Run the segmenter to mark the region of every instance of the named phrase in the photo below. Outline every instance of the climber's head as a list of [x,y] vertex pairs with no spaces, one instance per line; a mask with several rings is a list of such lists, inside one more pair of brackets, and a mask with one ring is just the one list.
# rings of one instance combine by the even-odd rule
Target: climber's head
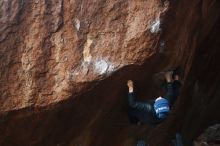
[[159,119],[164,119],[168,116],[170,109],[168,100],[164,98],[160,97],[156,99],[154,105],[154,107],[156,114]]

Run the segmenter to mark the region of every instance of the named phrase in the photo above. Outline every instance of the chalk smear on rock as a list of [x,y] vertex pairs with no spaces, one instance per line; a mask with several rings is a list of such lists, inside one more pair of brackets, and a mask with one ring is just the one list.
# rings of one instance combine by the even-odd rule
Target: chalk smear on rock
[[112,63],[104,59],[97,59],[94,64],[95,73],[96,72],[99,74],[109,73],[113,72],[115,67],[114,66]]
[[75,28],[76,28],[78,32],[80,28],[80,23],[79,19],[75,18],[74,21]]
[[158,33],[160,30],[160,19],[156,19],[156,20],[152,22],[151,27],[150,29],[151,33]]

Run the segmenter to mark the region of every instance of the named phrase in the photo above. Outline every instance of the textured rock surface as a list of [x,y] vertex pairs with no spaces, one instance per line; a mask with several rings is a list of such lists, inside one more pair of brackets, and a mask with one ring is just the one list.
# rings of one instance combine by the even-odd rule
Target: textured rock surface
[[[188,56],[188,62],[185,67],[187,76],[185,80],[181,95],[171,116],[166,122],[157,127],[150,133],[149,138],[153,146],[154,145],[162,145],[166,142],[168,146],[169,141],[174,134],[178,131],[182,133],[187,146],[190,145],[193,139],[195,139],[209,126],[220,122],[219,106],[220,100],[219,95],[219,74],[220,70],[219,65],[219,57],[220,53],[219,48],[220,37],[219,33],[220,23],[220,11],[219,7],[220,5],[219,1],[206,1],[194,0],[192,1],[180,1],[173,4],[173,8],[167,18],[167,31],[164,35],[168,42],[167,45],[176,49],[179,48],[178,52],[173,51],[173,58],[177,55],[184,56]],[[157,133],[160,133],[157,140],[154,139]],[[179,61],[180,58],[176,57],[174,60]],[[170,36],[175,36],[175,40]],[[181,25],[177,25],[181,22]]]
[[[220,68],[218,68],[220,39],[219,33],[220,23],[220,4],[218,0],[194,0],[170,1],[139,0],[133,1],[121,0],[117,1],[109,0],[93,0],[89,1],[83,0],[54,0],[36,1],[21,0],[13,1],[1,0],[0,5],[0,110],[0,145],[6,146],[17,145],[43,145],[52,146],[56,145],[87,146],[133,146],[137,138],[143,137],[152,146],[168,145],[176,131],[181,131],[186,141],[192,141],[208,126],[220,121],[218,113],[213,114],[218,108],[219,102],[219,79]],[[147,125],[137,127],[129,124],[126,112],[126,96],[127,90],[125,85],[127,79],[133,79],[137,84],[139,96],[145,99],[153,98],[155,93],[154,82],[154,74],[177,65],[181,65],[185,67],[184,85],[181,96],[169,118],[162,124],[155,127]]]
[[218,124],[214,125],[211,126],[202,133],[194,142],[195,146],[216,146],[220,144],[220,125]]
[[1,75],[0,94],[0,111],[7,111],[34,106],[44,106],[61,101],[85,92],[96,84],[91,83],[105,78],[124,66],[131,64],[143,64],[144,60],[155,54],[160,32],[160,18],[167,8],[163,7],[159,1],[145,1],[141,0],[135,1],[125,1],[127,0],[114,1],[97,0],[89,1],[73,0],[69,1],[61,0],[29,1],[25,0],[9,1],[5,0],[0,2],[1,9],[0,38],[1,58],[0,71]]

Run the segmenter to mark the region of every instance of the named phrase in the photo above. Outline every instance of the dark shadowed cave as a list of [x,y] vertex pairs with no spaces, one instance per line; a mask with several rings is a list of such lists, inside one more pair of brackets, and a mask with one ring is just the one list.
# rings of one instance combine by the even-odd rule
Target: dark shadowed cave
[[[30,106],[21,109],[1,112],[0,119],[0,146],[64,146],[134,146],[137,139],[142,138],[146,140],[150,146],[169,146],[171,140],[174,136],[176,132],[181,132],[186,146],[190,146],[209,126],[216,124],[220,122],[220,63],[220,32],[220,1],[216,0],[176,0],[174,1],[169,1],[168,9],[162,18],[161,31],[160,35],[153,36],[150,40],[159,39],[155,44],[156,52],[148,58],[145,58],[141,65],[137,63],[125,65],[120,68],[107,77],[96,80],[88,80],[88,83],[80,83],[80,87],[88,84],[92,88],[87,88],[80,94],[73,94],[74,96],[59,102],[40,107]],[[126,98],[127,94],[126,80],[130,79],[134,80],[136,84],[138,92],[138,96],[142,99],[150,99],[154,98],[155,92],[155,74],[173,67],[181,64],[185,69],[183,87],[181,91],[181,95],[178,99],[171,114],[165,122],[154,127],[150,125],[130,125],[126,112],[127,108]],[[104,0],[95,1],[101,5],[108,2]],[[159,1],[161,5],[166,5],[168,1],[163,2]],[[6,39],[13,39],[13,34]],[[1,47],[7,45],[1,42]],[[166,42],[163,46],[160,42]],[[121,3],[126,3],[122,0]],[[29,6],[27,1],[26,6]],[[4,80],[2,79],[2,86]]]

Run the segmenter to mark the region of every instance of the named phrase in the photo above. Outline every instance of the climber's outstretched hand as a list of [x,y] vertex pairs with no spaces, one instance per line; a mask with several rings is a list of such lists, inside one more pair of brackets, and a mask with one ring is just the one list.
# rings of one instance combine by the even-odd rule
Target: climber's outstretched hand
[[133,92],[134,84],[133,86],[133,81],[132,80],[128,80],[127,85],[129,89],[129,92]]

